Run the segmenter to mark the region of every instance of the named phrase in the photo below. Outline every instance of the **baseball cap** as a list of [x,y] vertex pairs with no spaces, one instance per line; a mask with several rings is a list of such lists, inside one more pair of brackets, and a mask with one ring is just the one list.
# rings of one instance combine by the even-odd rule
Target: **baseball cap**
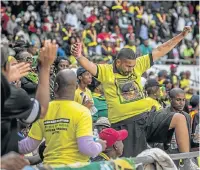
[[177,68],[177,65],[175,64],[171,64],[170,66],[170,70],[171,69]]
[[96,126],[104,126],[109,128],[110,126],[111,128],[111,123],[109,121],[107,117],[101,117],[97,119],[96,123],[93,124]]
[[125,130],[121,130],[117,131],[115,129],[111,128],[105,128],[107,129],[103,129],[99,134],[100,139],[105,140],[107,143],[107,147],[110,147],[114,145],[116,143],[114,142],[121,141],[125,140],[128,136],[128,131],[124,129]]
[[194,108],[199,105],[199,95],[193,95],[190,100],[190,104],[192,107],[193,108]]
[[87,71],[87,70],[82,67],[79,67],[77,70],[77,77],[80,76]]
[[145,85],[145,89],[150,88],[148,87],[160,86],[157,80],[155,79],[150,79],[148,80],[147,80]]

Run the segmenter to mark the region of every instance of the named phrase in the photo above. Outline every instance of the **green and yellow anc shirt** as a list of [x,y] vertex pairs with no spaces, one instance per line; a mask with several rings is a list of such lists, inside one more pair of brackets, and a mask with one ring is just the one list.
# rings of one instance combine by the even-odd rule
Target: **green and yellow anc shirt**
[[143,92],[143,88],[141,82],[141,77],[143,73],[153,65],[153,61],[151,53],[137,58],[136,60],[136,64],[132,72],[132,73],[127,76],[120,75],[116,70],[114,64],[98,64],[97,66],[98,70],[97,73],[96,78],[102,83],[106,100],[108,105],[108,117],[111,123],[115,123],[140,114],[147,111],[151,110],[152,106],[153,106],[152,102],[148,102],[148,100],[145,96]]

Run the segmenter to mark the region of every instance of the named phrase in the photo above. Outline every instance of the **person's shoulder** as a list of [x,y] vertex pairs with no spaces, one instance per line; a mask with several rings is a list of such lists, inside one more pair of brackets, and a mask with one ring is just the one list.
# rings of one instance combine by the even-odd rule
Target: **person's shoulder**
[[19,100],[25,98],[23,97],[28,98],[30,99],[30,98],[27,93],[24,89],[15,87],[14,85],[10,85],[11,94],[10,98],[14,98],[19,99]]
[[79,103],[75,101],[71,101],[70,104],[70,105],[73,109],[75,112],[80,113],[90,113],[89,109],[81,104],[79,104]]

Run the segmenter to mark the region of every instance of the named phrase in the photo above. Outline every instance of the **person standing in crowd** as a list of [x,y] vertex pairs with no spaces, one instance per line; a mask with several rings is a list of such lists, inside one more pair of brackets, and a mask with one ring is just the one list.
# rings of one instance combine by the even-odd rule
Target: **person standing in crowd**
[[176,75],[177,69],[177,65],[173,64],[172,64],[170,66],[170,79],[172,83],[173,88],[174,87],[178,87],[180,83],[179,80],[178,76]]
[[106,100],[103,94],[103,91],[101,83],[93,77],[92,79],[92,83],[87,87],[91,90],[92,94],[92,95],[94,102],[94,106],[97,108],[98,112],[93,115],[92,116],[94,122],[96,122],[98,118],[103,117],[108,117],[108,110]]
[[14,15],[13,14],[7,23],[7,29],[6,27],[8,34],[13,35],[14,35],[14,30],[17,26],[16,20],[16,16]]
[[124,146],[122,141],[126,139],[128,135],[128,131],[126,130],[122,130],[116,131],[115,129],[111,128],[104,128],[99,134],[100,139],[105,140],[107,143],[107,147],[105,151],[101,153],[96,157],[90,160],[93,162],[104,161],[109,161],[111,159],[115,159],[123,154],[123,150]]
[[158,81],[160,85],[163,85],[163,83],[167,78],[167,71],[165,70],[160,70],[158,73]]
[[[30,99],[26,92],[22,88],[17,88],[13,85],[5,87],[5,83],[8,79],[9,82],[15,81],[28,74],[30,64],[22,62],[13,66],[11,65],[7,65],[8,53],[6,46],[1,48],[2,69],[3,74],[6,75],[7,79],[2,79],[4,82],[2,88],[3,91],[9,88],[10,92],[10,96],[5,102],[4,98],[5,103],[2,103],[1,124],[2,131],[1,136],[1,142],[2,146],[1,155],[5,155],[11,151],[19,152],[18,143],[19,138],[17,134],[18,126],[18,120],[19,120],[27,124],[29,124],[35,121],[40,117],[43,118],[45,115],[48,108],[49,98],[49,70],[51,65],[55,59],[56,50],[56,45],[49,42],[51,41],[46,41],[44,47],[40,51],[40,59],[39,57],[40,65],[40,73],[39,75],[40,83],[37,90],[35,99]],[[11,69],[14,67],[16,69]]]
[[199,148],[200,140],[199,141],[200,137],[199,139],[200,134],[199,129],[199,113],[200,115],[199,108],[199,95],[193,95],[191,99],[190,100],[190,104],[192,107],[191,111],[190,112],[191,119],[192,129],[192,148]]
[[79,67],[77,71],[78,84],[78,88],[76,89],[74,101],[78,102],[78,103],[83,105],[87,107],[89,109],[91,109],[93,107],[94,103],[91,91],[88,88],[88,84],[89,86],[92,82],[92,77],[91,73],[90,73],[85,69],[81,67]]
[[[38,77],[37,73],[35,73],[32,69],[27,76],[21,78],[21,87],[28,93],[30,97],[34,97],[37,89],[38,81],[39,80]],[[33,58],[31,54],[26,51],[25,51],[18,53],[18,58],[19,62],[26,62],[31,64],[32,67],[33,59]]]
[[69,67],[71,64],[71,62],[66,58],[57,58],[57,60],[55,62],[56,73],[57,73],[61,70],[69,68]]
[[199,95],[193,95],[190,100],[190,104],[192,108],[191,109],[190,113],[189,113],[191,117],[192,123],[195,116],[199,111]]
[[141,55],[151,54],[152,52],[152,48],[149,44],[149,39],[148,38],[143,40],[143,45],[142,43],[139,47]]
[[[188,129],[189,135],[191,135],[191,119],[188,113],[184,112],[184,108],[186,103],[185,93],[182,89],[178,88],[173,88],[169,93],[170,103],[171,103],[165,110],[167,114],[171,114],[173,111],[174,115],[175,113],[179,113],[185,116],[186,117]],[[175,153],[179,152],[178,150],[177,141],[174,133],[171,141],[171,145],[168,151],[170,153]]]
[[[145,149],[147,148],[147,141],[154,142],[164,142],[173,135],[168,136],[169,129],[173,129],[176,133],[180,152],[190,152],[190,143],[187,125],[185,117],[179,113],[167,115],[163,112],[149,112],[152,106],[150,107],[146,107],[146,99],[142,91],[141,78],[142,74],[153,65],[153,62],[165,55],[177,45],[192,29],[187,25],[182,32],[173,38],[155,48],[152,53],[139,57],[138,58],[131,49],[125,48],[120,50],[113,64],[95,64],[89,61],[86,57],[82,56],[82,45],[77,43],[72,48],[72,52],[80,64],[94,76],[103,84],[104,91],[108,106],[108,117],[111,122],[113,128],[118,130],[122,128],[128,129],[129,134],[128,138],[124,141],[124,156],[128,157],[131,156],[135,156]],[[188,166],[193,166],[193,162],[189,162]],[[148,129],[144,128],[148,125]],[[140,135],[145,134],[147,135]]]
[[66,69],[59,72],[56,77],[55,84],[55,101],[50,102],[48,111],[44,119],[39,120],[33,124],[29,132],[28,137],[23,140],[19,142],[19,152],[25,154],[23,153],[28,153],[36,149],[41,142],[44,137],[46,147],[44,151],[44,164],[55,165],[67,165],[79,162],[88,162],[89,157],[93,157],[97,156],[100,152],[104,151],[106,147],[106,142],[102,140],[94,141],[92,134],[92,120],[91,115],[88,109],[82,106],[78,103],[74,101],[77,80],[76,75],[72,70]]
[[146,80],[148,81],[146,82],[144,87],[147,94],[148,95],[147,100],[148,100],[147,104],[153,105],[151,106],[155,108],[151,108],[154,109],[157,111],[161,109],[162,107],[160,103],[158,102],[160,99],[160,86],[158,82],[157,83],[156,79],[148,79],[150,80]]

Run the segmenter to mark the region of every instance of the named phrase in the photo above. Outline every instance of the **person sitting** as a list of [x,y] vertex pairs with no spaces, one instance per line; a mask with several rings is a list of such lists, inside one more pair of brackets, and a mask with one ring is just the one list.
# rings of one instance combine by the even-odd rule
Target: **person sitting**
[[111,159],[115,159],[123,154],[123,150],[124,146],[122,141],[126,139],[128,135],[128,131],[124,129],[125,130],[120,130],[118,131],[112,128],[105,128],[107,129],[103,129],[99,134],[100,139],[105,140],[107,143],[107,147],[105,151],[101,153],[96,157],[93,159],[91,159],[92,162],[105,161],[109,161]]
[[59,72],[56,77],[55,82],[55,99],[49,103],[49,108],[46,115],[45,119],[40,119],[32,125],[27,138],[19,142],[19,152],[23,154],[28,153],[36,149],[43,139],[45,139],[44,160],[44,164],[55,165],[66,165],[81,162],[81,163],[88,162],[89,157],[93,157],[97,156],[100,152],[104,151],[106,147],[106,142],[100,139],[95,142],[92,135],[92,119],[89,110],[85,107],[74,101],[77,80],[75,72],[68,69],[66,69]]
[[92,79],[92,83],[88,86],[92,93],[92,95],[94,102],[94,106],[97,108],[98,112],[93,115],[92,116],[94,122],[96,122],[98,118],[103,117],[108,117],[108,111],[107,104],[105,98],[103,94],[103,90],[100,82],[93,77]]
[[111,127],[111,123],[109,122],[108,118],[104,117],[101,117],[97,119],[96,123],[93,123],[94,129],[98,129],[97,130],[98,133],[102,131],[103,129],[110,128]]

